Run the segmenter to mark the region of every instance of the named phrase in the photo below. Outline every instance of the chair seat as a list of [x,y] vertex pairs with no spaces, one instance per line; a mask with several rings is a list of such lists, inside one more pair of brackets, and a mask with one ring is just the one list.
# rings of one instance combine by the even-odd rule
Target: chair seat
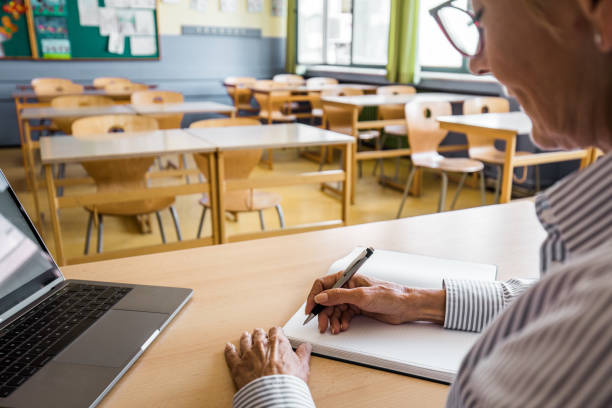
[[[225,204],[225,210],[229,212],[248,212],[262,210],[275,207],[281,203],[281,198],[278,194],[270,192],[255,190],[250,195],[248,191],[232,191],[227,193],[224,198]],[[206,207],[210,207],[210,200],[208,194],[205,192],[200,200],[200,204]]]
[[405,125],[389,125],[384,127],[384,132],[387,134],[397,136],[404,136],[408,133],[407,132]]
[[240,110],[251,111],[256,111],[259,109],[247,103],[240,103],[237,108]]
[[[272,120],[278,122],[293,122],[297,120],[297,117],[293,115],[284,115],[283,113],[275,111],[276,112],[272,112]],[[261,119],[268,120],[268,115],[267,111],[263,110],[261,110],[259,114],[259,118]]]
[[98,214],[104,215],[121,216],[131,216],[152,213],[166,209],[172,205],[175,201],[175,197],[165,197],[153,199],[135,201],[120,203],[101,204],[93,206],[85,206],[86,211],[94,212],[94,206]]
[[465,158],[447,158],[438,154],[413,154],[411,157],[413,164],[418,167],[422,167],[437,170],[449,172],[468,173],[472,173],[482,171],[484,167],[483,163],[476,160]]
[[[469,154],[472,159],[478,160],[483,162],[503,165],[505,162],[505,152],[499,150],[492,146],[488,146],[484,147],[477,147],[469,149]],[[517,156],[523,156],[528,155],[533,153],[524,151],[518,151],[514,153]]]
[[[378,138],[380,136],[380,132],[375,130],[367,130],[359,132],[359,140],[370,140]],[[334,127],[329,130],[348,135],[352,135],[352,129],[349,125],[345,127]]]

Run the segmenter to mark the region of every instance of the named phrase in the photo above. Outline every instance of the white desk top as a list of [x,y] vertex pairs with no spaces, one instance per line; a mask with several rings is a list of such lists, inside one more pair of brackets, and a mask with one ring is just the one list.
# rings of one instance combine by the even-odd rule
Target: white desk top
[[322,97],[323,101],[333,102],[353,107],[376,106],[405,104],[417,100],[428,100],[454,102],[462,102],[475,96],[471,95],[456,94],[444,93],[419,93],[417,94],[385,95],[366,95],[350,96],[328,97]]
[[[320,92],[324,90],[343,88],[350,88],[359,89],[365,91],[372,91],[377,89],[379,87],[376,85],[364,84],[330,84],[319,86],[297,85],[293,85],[288,84],[286,87],[282,87],[270,89],[265,89],[257,88],[254,86],[250,86],[249,89],[259,93],[268,93],[276,91],[286,91],[299,93],[310,92]],[[239,88],[246,88],[243,86],[236,86]]]
[[137,114],[168,114],[191,113],[229,113],[236,110],[233,106],[207,101],[196,101],[192,102],[174,103],[163,104],[141,105],[129,105]]
[[231,150],[265,148],[300,147],[331,145],[354,143],[353,137],[302,124],[274,124],[276,125],[211,128],[195,128],[185,130],[191,134],[217,146],[221,150]]
[[132,132],[100,135],[98,140],[83,140],[68,136],[41,137],[40,141],[41,157],[42,164],[79,162],[149,156],[156,156],[162,154],[167,154],[189,152],[208,152],[215,151],[216,147],[205,140],[193,137],[181,129],[149,132]]
[[113,98],[129,98],[133,92],[108,92],[102,89],[87,89],[82,92],[70,93],[57,93],[37,94],[32,90],[17,91],[12,93],[12,98],[23,98],[32,99],[40,97],[43,98],[48,99],[60,96],[71,95],[69,96],[80,95],[92,95],[107,96]]
[[107,106],[103,106],[63,109],[50,107],[38,108],[27,108],[23,110],[21,115],[23,120],[36,119],[49,119],[67,117],[81,117],[106,115],[127,114],[134,114],[134,112],[129,105],[111,105]]
[[458,125],[490,129],[510,131],[519,134],[529,134],[532,130],[532,123],[529,117],[524,112],[512,112],[508,113],[495,113],[472,115],[459,115],[438,117],[437,121],[443,124]]

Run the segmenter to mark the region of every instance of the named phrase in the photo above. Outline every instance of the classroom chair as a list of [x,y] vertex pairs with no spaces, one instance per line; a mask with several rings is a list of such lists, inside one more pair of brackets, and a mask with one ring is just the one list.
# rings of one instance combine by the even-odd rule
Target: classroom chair
[[[281,203],[281,198],[279,194],[251,189],[230,191],[225,194],[225,210],[237,217],[238,213],[258,211],[261,229],[265,230],[263,211],[270,208],[275,208],[277,212],[281,229],[286,228]],[[225,175],[226,179],[247,179],[261,158],[264,149],[249,150],[229,151],[223,153]],[[198,121],[191,124],[190,128],[226,127],[241,126],[258,126],[262,124],[257,120],[249,118],[223,118]],[[207,210],[210,206],[209,194],[204,194],[199,202],[203,209],[198,229],[197,238],[201,237]],[[208,156],[200,154],[194,154],[194,158],[198,167],[208,180],[209,177],[208,170]]]
[[[253,96],[253,93],[250,87],[255,85],[257,80],[253,77],[227,77],[224,81],[225,87],[227,92],[238,112],[242,111],[253,112],[258,112],[257,108],[251,105],[251,101]],[[228,85],[235,85],[233,86],[226,86]]]
[[[352,109],[332,106],[324,101],[322,102],[324,112],[322,128],[348,135],[352,135]],[[380,150],[380,132],[373,130],[360,130],[357,139],[357,150],[359,151],[363,146],[363,142],[370,141],[374,141],[376,150]],[[341,87],[343,88],[326,89],[321,92],[321,97],[342,96],[356,96],[363,95],[363,91],[359,89],[347,87]],[[362,177],[362,162],[358,160],[358,171],[359,177]],[[325,158],[325,154],[323,154],[320,162],[319,171],[322,170]]]
[[[58,109],[70,109],[101,106],[109,106],[114,105],[114,101],[107,97],[99,95],[66,95],[56,97],[51,100],[51,107]],[[70,135],[72,130],[72,124],[78,118],[72,117],[66,117],[62,118],[57,118],[52,121],[56,127],[67,135]]]
[[445,208],[448,180],[447,173],[458,173],[462,175],[458,187],[451,205],[451,210],[455,206],[458,196],[468,174],[480,173],[480,184],[482,204],[485,204],[484,166],[482,162],[466,158],[447,158],[437,153],[437,148],[449,132],[440,128],[436,118],[440,116],[447,116],[452,114],[451,104],[447,102],[423,102],[415,101],[405,105],[405,111],[407,135],[411,151],[412,168],[407,181],[397,215],[400,218],[405,202],[417,169],[429,170],[440,173],[442,178],[438,208],[438,212],[443,212]]
[[115,84],[128,84],[132,81],[126,78],[114,77],[100,77],[93,80],[93,84],[94,88],[99,89],[106,89],[104,88],[108,85]]
[[[284,108],[287,101],[291,94],[290,91],[280,90],[269,93],[259,93],[255,92],[254,96],[259,106],[259,118],[267,122],[267,123],[274,122],[288,123],[296,121],[296,116],[292,115],[288,115],[284,113]],[[269,90],[277,88],[283,89],[285,85],[282,83],[269,80],[259,80],[254,83],[254,88],[257,89]]]
[[53,98],[60,95],[75,95],[82,94],[84,90],[84,86],[70,82],[65,82],[63,81],[55,83],[51,81],[49,82],[44,82],[33,86],[34,92],[37,98],[40,102],[48,102]]
[[51,85],[68,85],[73,84],[73,81],[69,79],[61,78],[42,77],[40,78],[36,78],[32,79],[30,83],[31,83],[32,87],[38,86]]
[[[495,146],[495,139],[491,137],[486,137],[470,134],[466,134],[468,145],[468,151],[470,158],[489,164],[495,167],[497,173],[495,187],[495,203],[499,203],[501,182],[503,171],[503,165],[505,161],[505,152],[498,150]],[[509,102],[507,99],[498,97],[479,97],[471,99],[465,101],[463,107],[463,113],[467,115],[489,113],[502,113],[509,112]],[[517,183],[524,183],[527,177],[527,165],[523,169],[520,179],[514,173],[513,180]],[[539,166],[535,165],[536,190],[540,191],[540,177]],[[526,151],[516,151],[515,155],[519,156],[532,154]]]
[[302,85],[306,82],[302,76],[293,74],[278,74],[273,77],[273,81],[291,85]]
[[112,94],[123,94],[130,95],[135,92],[142,91],[146,91],[149,89],[148,85],[139,83],[127,82],[114,82],[107,85],[103,87],[105,93]]
[[[160,212],[168,208],[174,223],[178,241],[182,240],[178,217],[174,208],[175,197],[162,197],[117,203],[88,205],[84,207],[89,213],[84,253],[88,255],[92,229],[96,222],[98,235],[97,252],[101,254],[103,247],[103,216],[134,216],[156,214],[162,241],[165,245],[166,239]],[[105,192],[114,193],[123,191],[127,192],[146,187],[146,174],[154,162],[155,157],[143,157],[139,158],[91,161],[81,163],[89,176],[93,178],[99,192]],[[72,133],[75,138],[86,140],[108,140],[124,138],[123,132],[135,132],[154,131],[158,129],[158,125],[155,119],[148,117],[132,115],[108,115],[77,119],[72,126]]]
[[[312,109],[312,114],[313,118],[323,118],[323,105],[321,101],[321,91],[317,90],[317,91],[308,92]],[[306,88],[323,88],[327,86],[332,86],[338,84],[338,80],[334,78],[322,77],[313,77],[306,80]]]

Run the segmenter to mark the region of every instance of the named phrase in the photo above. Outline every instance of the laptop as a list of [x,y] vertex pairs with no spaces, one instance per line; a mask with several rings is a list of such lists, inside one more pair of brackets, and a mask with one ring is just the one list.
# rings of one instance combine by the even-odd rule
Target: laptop
[[6,179],[0,170],[0,407],[95,407],[189,300],[194,292],[190,289],[135,285],[89,281],[66,280],[63,276]]

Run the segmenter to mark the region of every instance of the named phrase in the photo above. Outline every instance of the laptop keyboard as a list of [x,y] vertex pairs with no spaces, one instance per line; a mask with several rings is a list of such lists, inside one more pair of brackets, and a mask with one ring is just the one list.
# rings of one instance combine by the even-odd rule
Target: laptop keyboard
[[27,313],[0,331],[0,398],[6,398],[21,385],[80,335],[129,292],[131,288],[70,283],[59,291],[42,302]]

